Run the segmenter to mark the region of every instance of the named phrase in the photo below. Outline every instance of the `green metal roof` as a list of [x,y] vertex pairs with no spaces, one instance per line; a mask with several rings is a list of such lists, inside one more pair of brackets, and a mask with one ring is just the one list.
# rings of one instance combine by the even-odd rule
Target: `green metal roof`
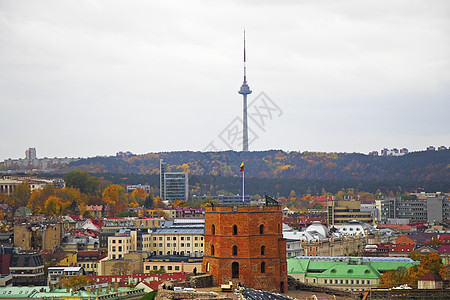
[[287,263],[288,273],[306,273],[310,260],[308,259],[299,259],[289,258],[288,260],[287,258]]
[[[77,291],[72,294],[70,290],[68,293],[66,289],[54,289],[50,290],[50,288],[46,286],[39,286],[37,287],[0,287],[0,298],[38,298],[49,299],[53,298],[58,299],[58,297],[65,298],[72,296],[77,297],[90,297],[94,299],[98,294],[93,292],[88,292],[84,290]],[[99,295],[109,295],[114,296],[110,299],[114,299],[118,297],[117,293],[118,293],[131,290],[128,288],[118,288],[118,292],[111,290],[106,294],[106,288],[103,288]]]
[[45,291],[49,291],[49,288],[46,286],[38,287],[40,286],[36,287],[0,287],[0,298],[35,298],[35,295],[41,290]]
[[322,273],[312,273],[308,272],[306,276],[308,277],[327,278],[352,278],[373,279],[377,279],[382,275],[370,265],[364,263],[360,265],[350,265],[343,263],[338,262]]
[[287,258],[288,272],[290,274],[304,274],[308,277],[327,278],[351,278],[374,279],[379,278],[384,271],[396,269],[399,267],[403,267],[407,268],[419,264],[419,262],[384,261],[367,261],[361,262],[357,259],[348,259],[353,264],[349,264],[348,261],[313,260],[306,258]]

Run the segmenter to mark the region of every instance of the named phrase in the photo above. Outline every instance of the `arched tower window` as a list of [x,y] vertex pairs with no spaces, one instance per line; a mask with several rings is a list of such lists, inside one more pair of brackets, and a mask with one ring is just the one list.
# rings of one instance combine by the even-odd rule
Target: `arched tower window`
[[232,254],[233,256],[237,256],[238,254],[238,248],[235,244],[232,248]]
[[233,225],[233,235],[237,235],[238,233],[237,225]]
[[232,265],[232,278],[239,278],[239,263],[237,262],[233,262]]
[[211,245],[211,255],[215,255],[215,250],[214,245]]
[[278,224],[278,233],[281,233],[281,226],[282,225]]
[[264,234],[264,226],[262,223],[259,228],[260,234]]
[[261,246],[261,255],[265,255],[265,246],[263,246],[265,245]]
[[215,225],[212,225],[211,229],[212,233],[212,235],[215,235]]
[[261,273],[265,273],[266,271],[266,266],[265,262],[261,262]]

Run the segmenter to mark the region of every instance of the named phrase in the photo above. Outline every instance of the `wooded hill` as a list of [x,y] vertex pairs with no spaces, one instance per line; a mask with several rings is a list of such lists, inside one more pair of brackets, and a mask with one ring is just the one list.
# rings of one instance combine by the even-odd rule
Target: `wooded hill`
[[197,175],[206,175],[230,177],[240,177],[241,173],[239,169],[240,164],[245,161],[245,177],[266,178],[317,179],[326,180],[394,180],[450,182],[450,150],[414,152],[398,157],[391,156],[387,157],[375,156],[353,153],[286,152],[279,150],[271,150],[256,152],[237,152],[233,151],[219,152],[192,152],[188,151],[153,153],[132,156],[127,158],[105,157],[98,157],[83,159],[59,168],[59,172],[67,172],[75,170],[82,170],[92,173],[105,173],[155,175],[159,174],[159,160],[164,159],[168,166],[168,171],[176,172],[183,171],[189,172],[190,176]]

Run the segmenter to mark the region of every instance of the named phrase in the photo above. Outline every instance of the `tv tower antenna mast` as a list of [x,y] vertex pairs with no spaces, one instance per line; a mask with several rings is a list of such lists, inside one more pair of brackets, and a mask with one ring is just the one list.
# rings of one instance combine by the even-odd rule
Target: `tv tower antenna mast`
[[247,95],[251,94],[252,92],[250,89],[249,85],[247,84],[246,71],[246,59],[245,30],[244,31],[244,66],[243,64],[244,70],[244,80],[239,91],[237,92],[242,95],[243,95],[243,151],[248,151],[248,133],[247,114]]

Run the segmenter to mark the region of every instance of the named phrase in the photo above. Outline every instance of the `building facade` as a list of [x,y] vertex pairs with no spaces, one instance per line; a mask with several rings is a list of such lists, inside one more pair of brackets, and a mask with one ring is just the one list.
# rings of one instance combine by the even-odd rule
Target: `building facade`
[[232,282],[242,284],[246,287],[265,290],[274,290],[285,292],[287,287],[286,242],[282,234],[282,213],[281,206],[276,203],[267,204],[263,206],[241,206],[207,207],[205,215],[205,255],[203,261],[203,270],[213,275],[216,285]]
[[388,223],[390,219],[406,219],[409,223],[422,222],[427,222],[431,223],[440,222],[450,219],[450,201],[447,195],[432,193],[421,193],[417,194],[412,194],[406,197],[389,197],[375,201],[380,217],[379,221],[384,224]]
[[188,172],[167,172],[167,165],[161,158],[160,163],[160,197],[167,201],[172,202],[179,200],[181,201],[185,201],[189,200],[189,189]]
[[352,221],[358,221],[362,223],[373,224],[373,219],[370,212],[366,211],[361,211],[361,201],[354,199],[350,200],[332,200],[327,202],[327,219],[329,225],[341,225],[346,224]]

